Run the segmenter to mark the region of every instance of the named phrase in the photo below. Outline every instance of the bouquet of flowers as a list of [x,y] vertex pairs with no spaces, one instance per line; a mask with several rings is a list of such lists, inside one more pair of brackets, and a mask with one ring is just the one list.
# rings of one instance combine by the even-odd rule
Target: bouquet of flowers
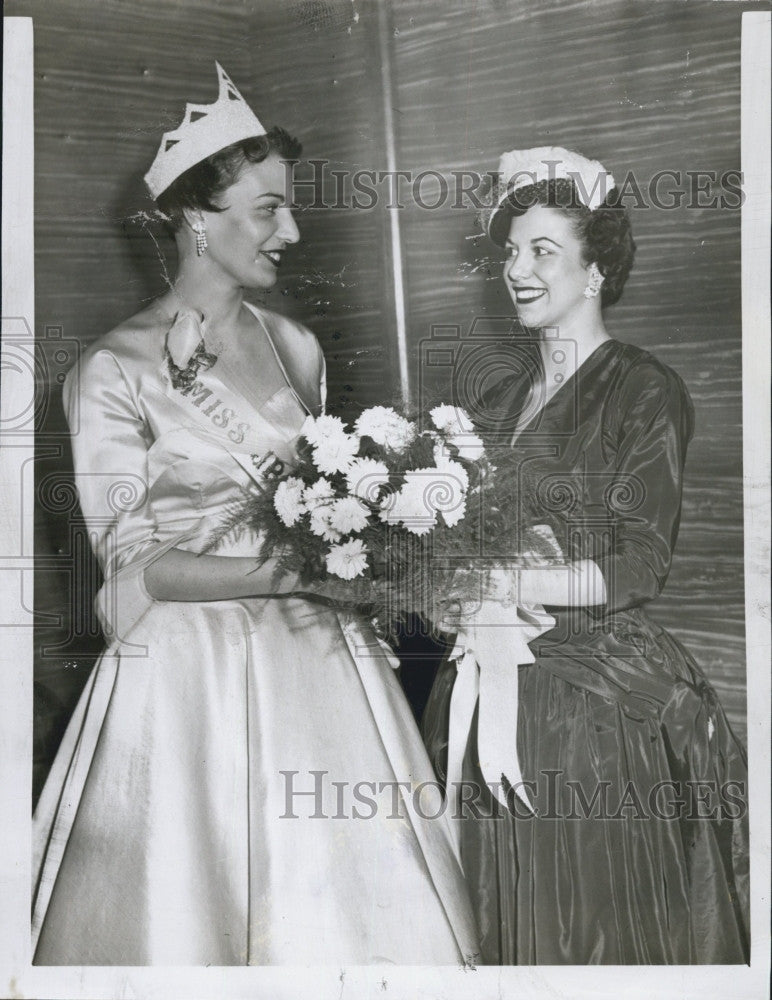
[[368,615],[382,634],[393,639],[396,623],[407,614],[417,615],[436,626],[443,618],[449,602],[479,597],[481,580],[471,571],[482,559],[487,566],[503,561],[512,566],[512,554],[529,563],[560,560],[560,552],[551,532],[527,527],[529,520],[521,479],[492,465],[466,411],[448,404],[433,407],[421,426],[390,407],[376,406],[363,410],[351,429],[336,416],[307,417],[297,445],[297,462],[289,473],[267,481],[262,489],[250,493],[234,511],[213,542],[228,534],[251,528],[258,540],[258,553],[261,560],[275,559],[277,574],[297,573],[312,596],[315,585],[324,583],[324,599],[340,607],[357,608]]

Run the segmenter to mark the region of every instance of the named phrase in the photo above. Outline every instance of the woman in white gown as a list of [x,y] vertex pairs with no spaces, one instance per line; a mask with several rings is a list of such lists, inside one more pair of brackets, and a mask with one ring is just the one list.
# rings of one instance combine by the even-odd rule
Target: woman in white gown
[[65,398],[81,505],[105,578],[97,605],[109,644],[87,684],[35,812],[34,963],[39,964],[192,965],[372,963],[451,964],[473,961],[478,942],[462,876],[444,818],[431,820],[412,791],[433,774],[387,654],[366,626],[297,596],[297,580],[274,578],[271,565],[257,568],[255,539],[248,534],[211,554],[203,550],[241,491],[292,459],[294,442],[306,416],[324,405],[324,363],[316,338],[304,327],[243,301],[244,289],[272,287],[284,248],[299,239],[285,197],[284,157],[297,155],[296,143],[278,128],[266,133],[219,65],[220,94],[215,105],[188,106],[181,128],[165,135],[146,183],[175,228],[180,268],[169,293],[92,345],[66,382]]

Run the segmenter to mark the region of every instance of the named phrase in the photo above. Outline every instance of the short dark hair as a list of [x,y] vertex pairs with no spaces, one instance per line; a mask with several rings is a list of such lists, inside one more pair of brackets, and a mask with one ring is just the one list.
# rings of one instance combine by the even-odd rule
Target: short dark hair
[[556,178],[521,187],[509,195],[491,219],[490,236],[499,246],[505,244],[512,218],[523,214],[535,204],[557,209],[569,218],[577,238],[582,242],[585,264],[595,262],[604,279],[601,289],[601,303],[604,307],[618,301],[633,265],[636,248],[628,212],[620,202],[618,189],[612,189],[598,208],[591,210],[580,201],[574,182],[570,179]]
[[182,173],[156,200],[159,211],[166,217],[175,232],[180,229],[184,221],[184,210],[217,212],[224,209],[215,203],[217,198],[238,179],[239,174],[245,165],[260,163],[273,153],[287,160],[298,159],[302,149],[300,142],[280,127],[274,126],[265,134],[236,142],[213,154]]

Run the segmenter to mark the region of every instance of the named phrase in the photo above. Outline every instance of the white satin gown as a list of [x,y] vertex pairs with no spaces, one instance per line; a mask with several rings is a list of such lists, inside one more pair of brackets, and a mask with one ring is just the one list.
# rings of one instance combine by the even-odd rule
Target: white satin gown
[[[84,691],[42,793],[34,821],[33,947],[35,965],[454,964],[474,961],[478,946],[473,916],[446,819],[416,793],[434,775],[393,669],[393,660],[366,625],[300,599],[259,598],[189,603],[152,600],[143,586],[144,568],[172,546],[200,553],[241,489],[261,479],[252,455],[290,458],[305,415],[323,407],[324,363],[316,340],[308,330],[265,310],[255,310],[287,384],[257,411],[214,367],[200,373],[188,394],[172,387],[164,372],[164,342],[154,335],[119,327],[90,348],[64,388],[81,507],[106,579],[96,604],[109,642]],[[255,554],[255,539],[247,536],[217,552],[226,555]]]

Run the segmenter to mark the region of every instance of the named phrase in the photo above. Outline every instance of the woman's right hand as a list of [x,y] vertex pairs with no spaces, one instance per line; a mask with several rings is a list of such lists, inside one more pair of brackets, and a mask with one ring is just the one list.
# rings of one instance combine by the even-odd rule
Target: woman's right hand
[[295,574],[277,575],[277,559],[270,559],[263,562],[253,557],[233,557],[218,555],[200,555],[180,549],[171,549],[147,566],[144,572],[144,587],[153,599],[165,601],[211,601],[255,597],[287,595],[300,589],[299,575]]

